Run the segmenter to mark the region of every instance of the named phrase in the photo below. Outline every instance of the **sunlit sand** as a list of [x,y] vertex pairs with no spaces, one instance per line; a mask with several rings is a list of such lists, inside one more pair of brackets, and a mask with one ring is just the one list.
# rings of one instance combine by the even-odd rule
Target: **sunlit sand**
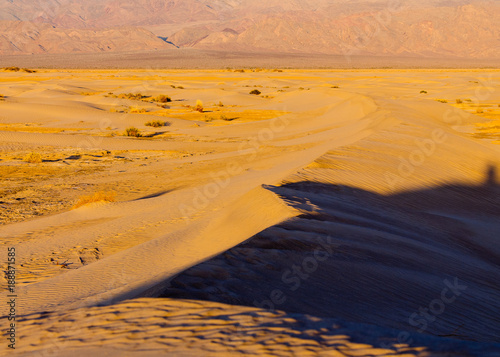
[[[184,356],[258,355],[263,356],[442,356],[447,355],[494,356],[500,348],[499,274],[500,188],[500,70],[237,70],[38,70],[34,73],[0,71],[0,245],[17,249],[18,356],[46,352],[58,356],[112,355],[153,356],[162,354]],[[431,310],[429,318],[422,317],[420,308]]]

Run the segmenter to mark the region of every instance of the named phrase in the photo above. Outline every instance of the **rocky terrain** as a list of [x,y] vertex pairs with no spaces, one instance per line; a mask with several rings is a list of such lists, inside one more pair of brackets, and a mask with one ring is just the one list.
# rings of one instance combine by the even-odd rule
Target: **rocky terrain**
[[485,58],[500,58],[500,6],[497,2],[476,0],[442,1],[409,1],[405,2],[324,0],[320,1],[248,1],[244,0],[222,1],[183,1],[143,0],[131,2],[121,0],[91,1],[64,0],[60,1],[15,1],[1,0],[0,5],[0,54],[7,55],[41,53],[66,53],[158,50],[177,47],[210,50],[281,53],[333,54],[351,56],[356,55]]

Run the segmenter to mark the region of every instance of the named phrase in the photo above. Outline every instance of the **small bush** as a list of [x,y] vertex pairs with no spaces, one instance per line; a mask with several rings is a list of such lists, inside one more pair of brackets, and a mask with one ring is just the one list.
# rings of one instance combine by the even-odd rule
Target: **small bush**
[[197,100],[194,109],[195,110],[201,113],[203,112],[203,104],[201,100]]
[[173,100],[168,96],[164,95],[160,95],[156,97],[152,100],[161,103],[165,103],[170,102]]
[[258,95],[262,94],[261,93],[259,90],[255,89],[253,90],[248,94]]
[[443,103],[448,103],[448,101],[444,99],[436,99],[438,102]]
[[7,67],[3,68],[4,71],[13,72],[18,72],[20,71],[28,73],[35,73],[38,71],[25,68],[13,67]]
[[1,95],[0,93],[0,101],[4,101],[5,99],[4,95]]
[[333,86],[330,88],[337,89],[340,87],[336,85],[334,86]]
[[234,72],[243,73],[245,73],[245,70],[243,69],[235,69]]
[[112,97],[123,99],[140,100],[147,97],[139,93],[135,93],[137,94],[131,93],[127,93],[129,94],[112,95]]
[[42,158],[40,154],[32,152],[32,153],[27,154],[23,159],[24,162],[31,163],[40,163],[42,162]]
[[167,125],[167,122],[158,120],[154,120],[156,121],[150,121],[146,123],[145,122],[145,126],[158,127],[162,127]]
[[456,99],[456,103],[458,104],[462,104],[464,102],[460,99]]
[[218,104],[217,105],[217,106],[222,107],[224,107],[224,105],[220,100]]
[[90,203],[101,202],[114,202],[115,200],[116,193],[114,192],[109,192],[99,191],[101,192],[97,192],[92,195],[88,195],[80,197],[77,202],[73,207],[73,208],[77,208]]
[[427,94],[428,92],[424,90],[422,90],[421,89],[420,94]]
[[184,89],[184,87],[182,86],[177,86],[177,89]]
[[140,132],[140,130],[134,127],[130,127],[126,129],[125,134],[127,136],[140,137],[143,135]]
[[476,113],[480,114],[484,113],[484,110],[481,108],[477,108],[476,111]]
[[131,107],[129,110],[130,113],[136,113],[140,114],[148,112],[147,111],[146,109],[137,107]]

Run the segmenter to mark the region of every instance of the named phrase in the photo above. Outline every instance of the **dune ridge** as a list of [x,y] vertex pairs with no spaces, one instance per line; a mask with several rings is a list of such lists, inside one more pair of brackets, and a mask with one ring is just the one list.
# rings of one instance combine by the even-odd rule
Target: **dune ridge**
[[[202,72],[78,71],[1,74],[4,101],[0,127],[2,184],[2,206],[1,246],[16,246],[19,319],[22,328],[19,355],[54,350],[61,355],[83,355],[101,350],[111,356],[129,352],[143,356],[165,353],[181,355],[212,354],[339,355],[494,356],[498,349],[498,260],[499,146],[500,134],[495,129],[500,93],[494,89],[499,80],[498,71],[438,71],[416,72],[366,71]],[[117,191],[117,202],[86,205],[76,209],[62,202],[99,189]],[[173,98],[166,106],[109,95],[140,92],[149,96],[168,94]],[[33,199],[30,220],[10,214]],[[151,136],[125,138],[124,131],[132,125]],[[34,151],[43,158],[39,163],[23,162],[23,156]],[[168,125],[153,129],[144,123],[153,119],[167,120]],[[31,102],[38,109],[47,106],[46,116],[25,109]],[[122,107],[145,109],[142,113],[119,112]],[[477,138],[486,122],[490,136]],[[481,89],[489,95],[480,100],[473,96]],[[193,109],[199,99],[204,103],[202,112]],[[69,324],[79,326],[65,334]],[[249,94],[257,87],[262,95]]]

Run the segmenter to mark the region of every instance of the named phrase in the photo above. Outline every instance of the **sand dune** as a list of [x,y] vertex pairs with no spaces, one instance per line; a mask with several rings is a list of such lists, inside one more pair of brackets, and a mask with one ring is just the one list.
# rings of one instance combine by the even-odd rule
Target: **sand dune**
[[[141,356],[167,352],[177,356],[234,354],[277,355],[426,355],[494,356],[499,349],[498,277],[499,183],[495,173],[500,169],[498,71],[290,71],[278,72],[186,71],[40,71],[33,74],[1,73],[0,101],[1,246],[16,246],[20,356],[55,347],[57,355],[87,355],[98,350],[111,356],[130,350]],[[71,209],[80,196],[99,191],[116,191],[116,202],[98,202]],[[26,163],[21,159],[33,151],[41,154],[41,163]],[[125,128],[136,126],[144,137],[124,137]],[[168,94],[173,101],[159,104],[154,97]],[[152,120],[166,121],[162,127],[146,126]],[[197,100],[203,100],[202,112],[193,109]],[[79,327],[64,334],[70,324]],[[140,92],[140,97],[119,95]],[[262,94],[249,94],[255,88]]]

